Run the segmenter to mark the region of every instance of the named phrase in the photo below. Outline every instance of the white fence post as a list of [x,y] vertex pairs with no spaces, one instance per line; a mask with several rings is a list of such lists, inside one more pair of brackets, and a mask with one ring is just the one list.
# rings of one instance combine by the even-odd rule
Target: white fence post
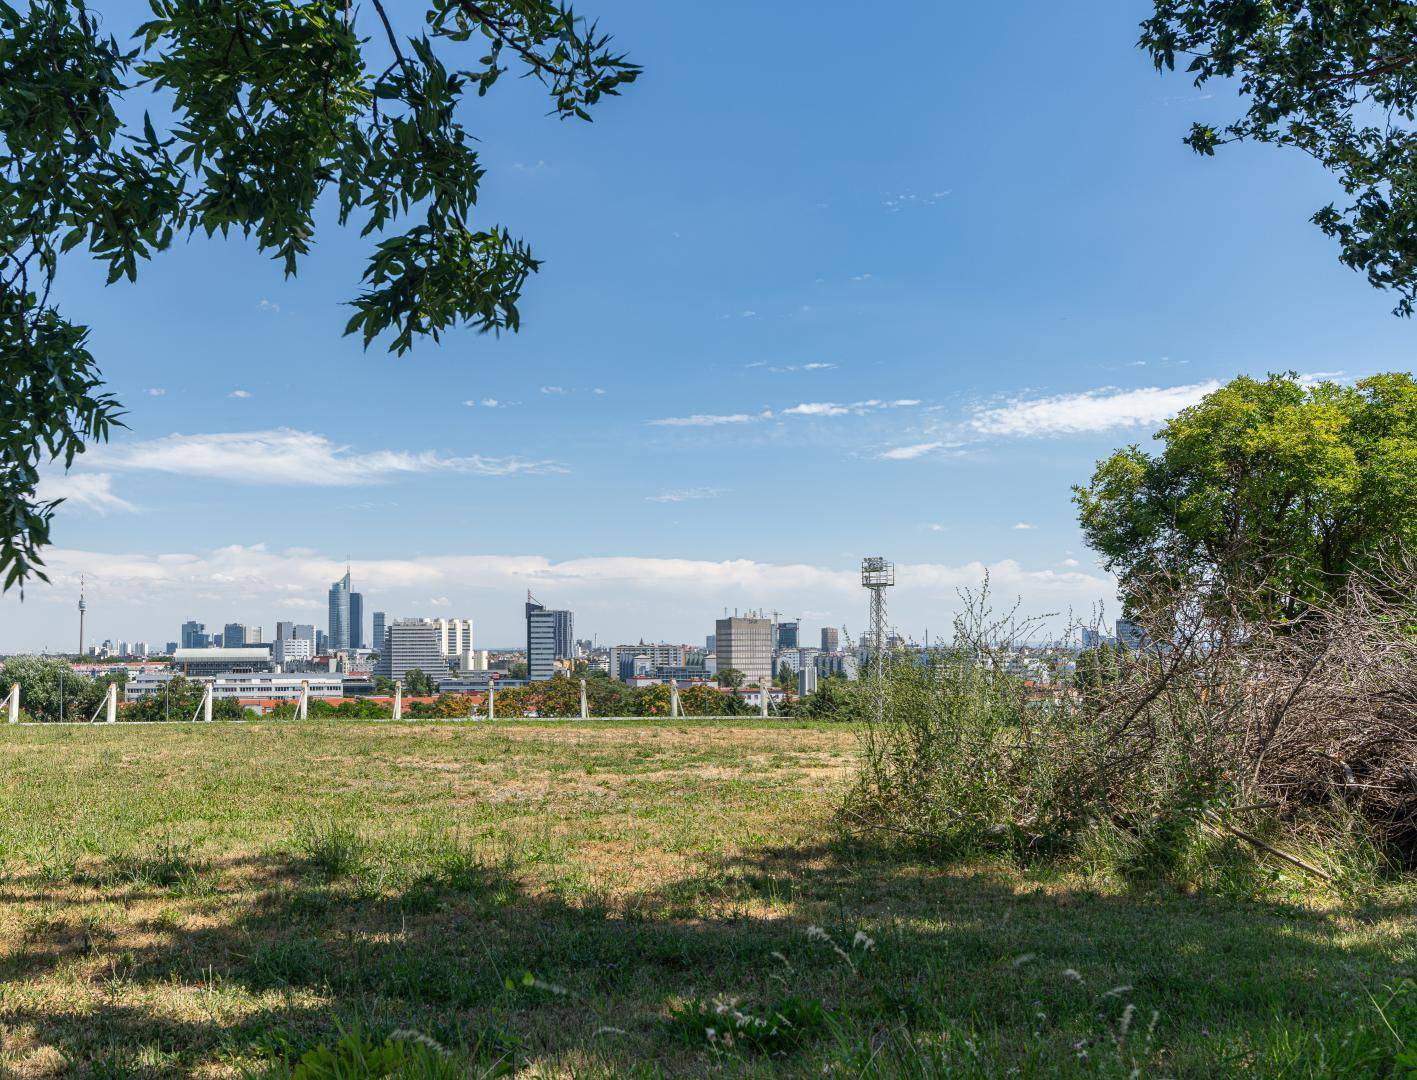
[[580,719],[588,719],[587,685],[586,680],[582,678],[579,685],[580,691]]
[[213,707],[214,683],[208,683],[205,687],[202,705],[204,722],[211,722],[213,718]]
[[310,685],[308,680],[301,680],[301,690],[298,707],[298,719],[302,721],[308,719],[308,710],[310,691]]
[[682,717],[682,708],[676,680],[671,679],[670,685],[671,699],[671,719]]
[[8,723],[18,723],[19,719],[20,701],[21,692],[19,683],[13,683],[8,698]]
[[392,720],[397,721],[401,720],[403,708],[402,703],[402,691],[401,684],[396,683],[392,716]]
[[116,723],[117,717],[117,683],[109,683],[107,689],[106,712],[106,723]]
[[495,683],[489,680],[488,693],[488,717],[489,721],[495,719]]
[[770,683],[767,679],[760,682],[760,691],[761,695],[760,706],[760,717],[766,719],[769,715]]

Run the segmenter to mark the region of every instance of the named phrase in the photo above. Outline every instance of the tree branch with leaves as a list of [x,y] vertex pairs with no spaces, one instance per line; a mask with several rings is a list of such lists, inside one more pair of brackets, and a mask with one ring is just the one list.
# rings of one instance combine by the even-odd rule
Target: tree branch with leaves
[[[461,119],[470,98],[485,96],[503,74],[516,67],[545,86],[555,117],[590,120],[590,109],[637,78],[640,68],[610,48],[610,38],[554,0],[429,0],[418,34],[400,34],[381,0],[373,2],[372,35],[346,0],[151,0],[151,17],[122,45],[83,0],[33,0],[23,9],[0,0],[0,591],[39,577],[55,505],[36,496],[42,468],[71,461],[122,422],[122,408],[104,387],[85,327],[62,317],[50,296],[62,257],[81,247],[107,267],[109,283],[136,279],[139,263],[191,233],[245,235],[293,276],[315,237],[315,206],[328,191],[335,195],[339,226],[356,225],[374,244],[346,330],[368,345],[388,334],[388,349],[399,354],[458,325],[493,332],[519,329],[518,300],[538,261],[506,228],[473,220],[484,168]],[[119,111],[126,94],[152,101],[140,124],[125,122]]]

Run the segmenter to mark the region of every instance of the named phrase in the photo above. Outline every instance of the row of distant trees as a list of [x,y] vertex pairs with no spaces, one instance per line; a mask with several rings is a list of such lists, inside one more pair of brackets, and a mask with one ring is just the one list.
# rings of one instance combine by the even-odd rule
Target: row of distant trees
[[[20,684],[23,719],[39,722],[87,721],[100,711],[110,683],[125,687],[128,676],[122,671],[91,677],[76,673],[65,660],[47,657],[15,657],[0,667],[0,685]],[[598,671],[586,675],[588,711],[594,716],[668,716],[672,702],[668,686],[633,687]],[[497,690],[495,710],[499,717],[531,716],[568,717],[580,715],[579,678],[557,678],[545,682]],[[203,682],[176,675],[158,692],[120,706],[122,719],[132,721],[191,720],[201,707]],[[463,694],[436,694],[432,678],[416,668],[405,675],[402,685],[406,696],[434,699],[406,702],[403,715],[408,718],[457,718],[486,713],[486,702]],[[834,720],[848,718],[853,690],[843,679],[826,679],[815,693],[776,706],[775,715]],[[736,694],[702,684],[680,692],[680,705],[685,716],[752,715],[757,711]],[[350,698],[335,702],[315,699],[307,707],[312,718],[380,719],[389,717],[388,703],[364,698]],[[246,712],[234,698],[213,701],[213,719],[240,720]],[[394,681],[383,677],[375,682],[376,695],[389,696],[394,693]],[[280,705],[270,715],[277,719],[294,717],[294,703]]]

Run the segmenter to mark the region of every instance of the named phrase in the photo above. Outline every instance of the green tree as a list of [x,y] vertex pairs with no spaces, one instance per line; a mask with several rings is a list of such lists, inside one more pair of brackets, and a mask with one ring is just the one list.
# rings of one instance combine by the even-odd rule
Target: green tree
[[375,676],[372,681],[374,690],[374,694],[381,696],[392,696],[396,690],[396,685],[393,679],[387,676]]
[[1179,55],[1197,88],[1217,79],[1224,88],[1237,87],[1248,105],[1242,116],[1221,128],[1195,123],[1185,141],[1200,154],[1211,155],[1225,143],[1252,141],[1299,149],[1334,174],[1344,190],[1347,206],[1326,205],[1313,215],[1312,221],[1340,244],[1342,262],[1364,273],[1372,285],[1397,292],[1397,313],[1411,315],[1417,292],[1417,137],[1412,124],[1417,106],[1417,20],[1411,0],[1314,3],[1309,0],[1154,0],[1154,14],[1143,23],[1139,46],[1149,53],[1158,70],[1173,70]]
[[431,677],[418,668],[412,668],[405,673],[402,683],[404,692],[410,696],[418,697],[429,696],[435,694],[436,688]]
[[736,690],[742,687],[746,678],[743,672],[733,667],[727,667],[717,671],[717,680],[719,685],[726,688]]
[[528,678],[529,670],[526,661],[515,661],[509,666],[508,673],[508,677],[514,679],[524,679]]
[[[41,469],[57,458],[67,467],[90,442],[104,440],[124,413],[105,391],[85,327],[62,317],[51,294],[62,257],[80,246],[106,267],[109,282],[136,278],[138,263],[195,232],[246,235],[292,275],[314,241],[316,205],[332,204],[340,225],[356,224],[373,246],[346,330],[368,344],[385,334],[398,354],[461,323],[483,331],[517,330],[520,291],[540,263],[505,228],[472,220],[484,169],[462,120],[468,98],[485,95],[506,71],[516,70],[540,80],[558,117],[589,119],[589,109],[637,77],[639,69],[609,48],[609,39],[554,0],[424,0],[421,13],[375,1],[358,7],[343,0],[151,0],[151,18],[117,39],[84,0],[31,0],[24,8],[0,3],[0,591],[39,575],[54,504],[35,495]],[[124,99],[148,106],[140,119]]]
[[1241,589],[1267,618],[1293,619],[1311,602],[1340,588],[1350,571],[1368,564],[1391,541],[1417,542],[1417,383],[1407,374],[1385,374],[1345,387],[1327,381],[1308,386],[1293,375],[1236,379],[1173,418],[1156,436],[1164,445],[1155,457],[1133,445],[1100,462],[1089,485],[1074,488],[1085,538],[1119,576],[1126,598],[1138,600],[1157,571],[1209,591]]
[[796,709],[795,715],[812,719],[835,721],[855,719],[860,713],[850,681],[840,677],[830,677],[820,681],[817,690],[801,699]]
[[75,673],[68,662],[60,659],[35,656],[18,656],[6,661],[0,669],[0,699],[8,694],[12,685],[19,683],[22,708],[29,717],[39,722],[72,721],[87,721],[103,699],[108,680],[97,680]]

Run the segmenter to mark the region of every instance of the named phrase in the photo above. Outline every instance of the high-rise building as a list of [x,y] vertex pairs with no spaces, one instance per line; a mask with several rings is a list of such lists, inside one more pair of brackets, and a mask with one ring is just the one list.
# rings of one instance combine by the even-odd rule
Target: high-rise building
[[799,641],[800,621],[795,621],[777,623],[774,628],[774,644],[777,649],[795,649],[799,647]]
[[709,654],[713,654],[716,647],[716,634],[710,634],[706,636],[705,652]]
[[385,644],[373,674],[401,681],[410,670],[417,669],[435,680],[450,678],[450,672],[442,652],[438,628],[431,619],[397,619],[387,624]]
[[348,569],[343,577],[331,584],[328,594],[328,638],[330,651],[347,650],[350,646],[350,574]]
[[1096,649],[1101,646],[1102,636],[1100,630],[1093,628],[1084,627],[1081,632],[1081,643],[1084,650]]
[[472,646],[473,623],[471,619],[439,618],[434,621],[438,631],[443,656],[451,658],[461,658]]
[[715,647],[717,670],[721,672],[731,668],[741,672],[747,684],[754,684],[772,678],[773,624],[769,618],[735,617],[716,620]]
[[274,642],[273,655],[275,662],[283,667],[298,661],[308,661],[313,658],[315,651],[315,641],[310,638],[289,637],[291,638],[279,638]]
[[247,626],[246,640],[248,645],[253,644],[263,644],[263,628],[260,626]]
[[330,644],[328,634],[322,630],[316,630],[316,651],[317,655],[327,655],[330,651]]
[[373,634],[370,647],[376,650],[383,650],[386,631],[386,612],[376,611],[372,613],[372,628]]
[[211,646],[211,636],[205,633],[205,625],[192,619],[182,624],[180,639],[180,648],[205,648]]
[[821,640],[821,652],[834,653],[838,651],[839,645],[839,631],[833,627],[823,627],[820,632]]
[[222,648],[244,648],[248,643],[248,629],[244,624],[236,623],[229,623],[224,626],[222,634]]
[[149,643],[145,641],[135,641],[132,646],[132,655],[146,658],[149,654],[151,650]]
[[277,621],[275,632],[275,641],[288,640],[298,636],[294,633],[295,623],[288,621]]
[[167,642],[165,645],[164,654],[170,656],[175,653],[180,646],[178,642]]
[[349,647],[353,649],[367,648],[363,633],[364,620],[363,615],[363,600],[362,593],[352,591],[349,595],[349,634],[350,638]]
[[1134,620],[1122,618],[1116,621],[1116,635],[1118,642],[1122,647],[1136,651],[1140,651],[1148,647],[1148,640],[1144,629],[1140,623]]
[[526,605],[528,678],[532,681],[546,681],[556,673],[556,661],[572,659],[574,642],[572,612],[568,610],[553,610],[545,608],[528,593]]

